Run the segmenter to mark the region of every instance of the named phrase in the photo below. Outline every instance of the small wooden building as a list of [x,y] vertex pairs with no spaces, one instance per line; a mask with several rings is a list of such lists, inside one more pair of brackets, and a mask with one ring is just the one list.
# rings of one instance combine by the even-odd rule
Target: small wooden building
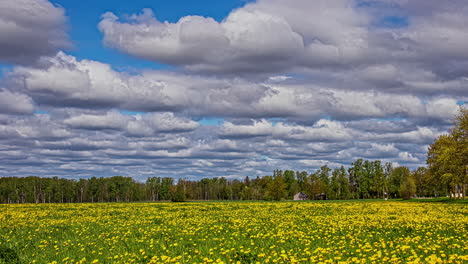
[[298,192],[296,195],[295,194],[293,199],[296,200],[305,200],[309,197],[304,193],[302,192]]

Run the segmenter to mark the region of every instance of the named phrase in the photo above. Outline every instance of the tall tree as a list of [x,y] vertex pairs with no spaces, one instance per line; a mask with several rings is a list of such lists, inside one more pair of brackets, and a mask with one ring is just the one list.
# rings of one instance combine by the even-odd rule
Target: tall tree
[[377,160],[373,162],[374,173],[372,185],[372,189],[375,196],[373,197],[379,198],[383,198],[386,191],[386,184],[387,186],[384,168],[380,160]]
[[390,176],[389,183],[389,193],[390,197],[396,198],[397,197],[401,197],[400,194],[400,190],[402,183],[406,178],[410,176],[410,171],[407,167],[401,166],[400,167],[394,168]]
[[288,193],[287,195],[288,199],[292,199],[292,197],[296,194],[298,190],[298,186],[296,181],[294,171],[292,170],[286,170],[283,175],[285,183],[286,183],[286,188]]
[[365,189],[366,187],[364,181],[364,172],[364,163],[363,159],[359,159],[354,162],[353,162],[351,167],[348,169],[349,175],[349,179],[351,190],[353,197],[358,199],[360,198],[364,198],[364,195],[366,191]]
[[455,120],[454,126],[449,132],[449,134],[442,135],[436,139],[434,143],[429,148],[427,162],[431,172],[436,179],[445,186],[451,197],[457,198],[466,197],[466,186],[468,183],[468,109],[461,109]]
[[424,167],[418,167],[417,169],[412,172],[413,178],[415,182],[416,188],[416,195],[419,197],[423,197],[431,195],[431,184],[428,169]]
[[338,184],[337,197],[339,199],[349,199],[350,197],[349,184],[348,175],[343,165],[336,171],[337,183]]
[[271,199],[279,201],[279,200],[286,199],[288,194],[287,189],[287,185],[285,181],[283,176],[280,174],[276,174],[279,175],[275,177],[268,183],[267,188],[267,195],[268,199],[272,198]]
[[417,188],[415,182],[413,175],[409,173],[402,175],[403,178],[400,184],[400,191],[399,189],[400,195],[401,197],[406,200],[411,199],[416,193]]

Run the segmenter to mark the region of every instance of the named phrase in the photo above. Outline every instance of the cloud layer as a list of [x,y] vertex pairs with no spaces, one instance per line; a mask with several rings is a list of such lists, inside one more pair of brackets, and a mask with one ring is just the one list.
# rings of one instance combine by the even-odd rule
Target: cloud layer
[[56,6],[46,0],[6,0],[0,2],[0,62],[7,63],[30,63],[44,55],[53,55],[59,49],[71,46],[66,33],[66,19],[64,13],[64,9]]
[[116,70],[113,65],[95,60],[78,58],[60,50],[69,46],[66,30],[66,7],[58,7],[45,0],[23,0],[0,2],[0,37],[0,55],[0,61],[9,65],[0,78],[0,176],[51,175],[74,177],[129,175],[141,180],[151,175],[194,178],[222,176],[239,177],[270,174],[273,169],[294,169],[311,171],[322,165],[337,166],[348,165],[357,158],[379,159],[413,167],[424,165],[428,144],[449,128],[460,104],[468,101],[467,4],[463,1],[364,1],[359,0],[307,1],[258,0],[233,11],[222,21],[195,15],[182,17],[176,22],[160,21],[149,8],[133,15],[104,13],[97,27],[102,33],[104,46],[141,59],[172,65],[166,70],[145,69],[129,72]]
[[141,14],[132,15],[123,21],[113,13],[105,13],[98,27],[104,35],[104,44],[137,57],[177,65],[186,66],[189,70],[216,72],[269,72],[288,69],[289,67],[302,66],[320,67],[330,65],[340,65],[360,61],[368,48],[367,18],[352,7],[353,3],[347,0],[319,1],[310,2],[300,0],[291,5],[283,1],[259,1],[231,12],[221,23],[209,18],[197,16],[185,16],[175,23],[158,21],[150,9],[144,9]]

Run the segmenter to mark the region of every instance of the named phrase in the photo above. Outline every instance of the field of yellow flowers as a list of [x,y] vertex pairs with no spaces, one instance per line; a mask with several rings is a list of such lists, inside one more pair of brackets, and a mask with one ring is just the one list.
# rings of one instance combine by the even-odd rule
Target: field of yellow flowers
[[252,202],[130,203],[95,204],[48,204],[0,205],[0,263],[468,263],[468,206],[461,204],[416,203],[375,201],[377,202]]

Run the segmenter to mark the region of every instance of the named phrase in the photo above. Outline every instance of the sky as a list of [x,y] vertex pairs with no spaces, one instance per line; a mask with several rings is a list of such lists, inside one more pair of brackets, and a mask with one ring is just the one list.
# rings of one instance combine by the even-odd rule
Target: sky
[[311,172],[324,165],[331,167],[348,166],[356,159],[378,160],[412,168],[425,166],[427,147],[440,135],[448,131],[458,111],[468,100],[468,3],[464,0],[443,1],[433,0],[259,0],[255,1],[237,0],[164,1],[136,0],[73,1],[69,0],[2,0],[0,4],[0,176],[30,176],[81,178],[120,175],[129,176],[142,181],[151,176],[197,179],[208,177],[242,178],[246,176],[271,175],[274,169],[291,169]]

